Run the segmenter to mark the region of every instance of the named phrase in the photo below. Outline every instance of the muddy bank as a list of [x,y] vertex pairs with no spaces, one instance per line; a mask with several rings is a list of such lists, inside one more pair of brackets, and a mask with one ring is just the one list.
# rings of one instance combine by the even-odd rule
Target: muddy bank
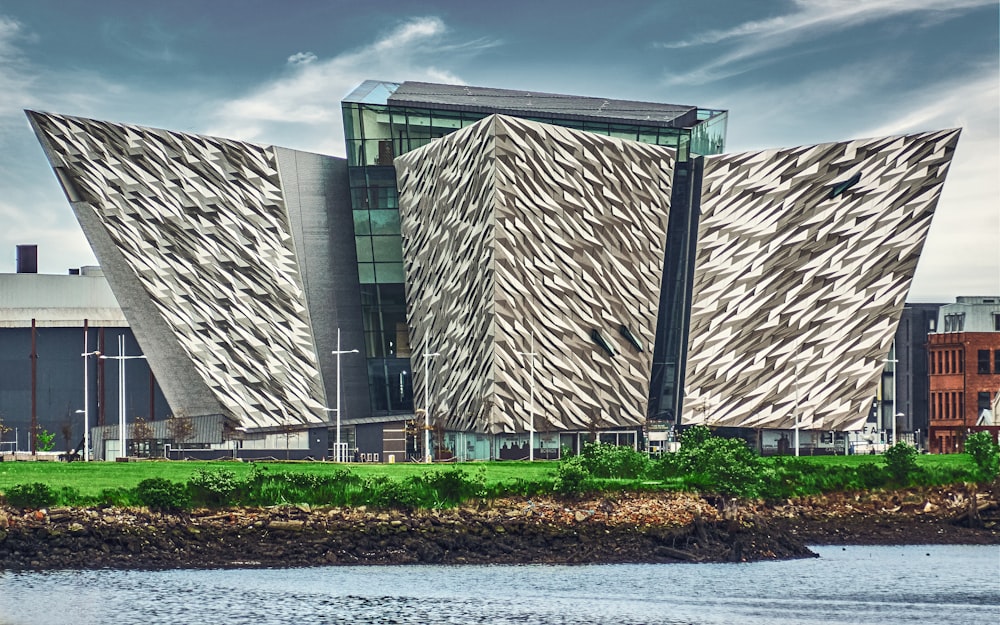
[[779,503],[746,505],[745,511],[765,516],[773,526],[812,545],[842,545],[853,544],[874,545],[905,544],[1000,544],[1000,484],[996,483],[989,487],[978,487],[972,484],[947,487],[925,487],[886,492],[842,493],[803,498]]
[[[997,505],[992,494],[942,489],[877,495],[842,495],[774,503],[742,502],[684,494],[624,495],[575,500],[544,498],[500,500],[451,510],[405,512],[299,506],[254,509],[202,510],[184,514],[161,514],[141,509],[63,508],[35,511],[0,509],[0,569],[285,567],[296,566],[427,563],[454,564],[729,562],[811,557],[808,544],[905,544],[950,543],[1000,544],[1000,526],[990,515]],[[974,500],[977,518],[963,525],[960,516],[969,509]]]
[[511,500],[452,510],[404,512],[357,509],[311,509],[306,506],[197,512],[179,515],[158,514],[143,510],[57,508],[45,511],[0,513],[0,569],[47,568],[143,568],[279,566],[433,563],[437,564],[588,563],[740,561],[813,556],[802,541],[779,530],[770,531],[746,520],[722,519],[710,503],[688,495],[650,498],[623,497],[569,503],[550,500]]

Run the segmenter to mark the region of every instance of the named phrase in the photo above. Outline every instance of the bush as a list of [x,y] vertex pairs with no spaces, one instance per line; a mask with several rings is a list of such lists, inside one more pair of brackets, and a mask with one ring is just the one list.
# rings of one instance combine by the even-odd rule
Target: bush
[[637,479],[645,477],[650,468],[650,461],[646,454],[637,451],[630,447],[605,444],[598,442],[589,442],[584,445],[581,455],[584,467],[591,476],[602,478]]
[[977,480],[985,482],[992,481],[1000,472],[1000,447],[994,442],[990,432],[982,431],[968,436],[965,442],[965,452],[970,455],[976,466]]
[[191,477],[188,482],[188,487],[192,501],[198,504],[208,506],[220,506],[235,505],[234,495],[243,483],[237,479],[235,473],[226,469],[220,469],[213,471],[198,469]]
[[413,509],[421,506],[422,501],[419,492],[414,486],[414,482],[410,481],[406,483],[394,480],[384,476],[370,477],[364,481],[363,487],[366,497],[366,504],[379,508]]
[[888,477],[885,470],[874,462],[865,462],[856,467],[856,472],[859,485],[863,489],[869,489],[883,487],[888,481]]
[[582,456],[572,456],[562,460],[559,464],[556,477],[554,483],[554,491],[565,494],[575,494],[583,492],[586,488],[591,477],[589,471],[587,470]]
[[715,437],[706,426],[693,426],[682,435],[680,448],[670,462],[669,469],[676,475],[684,476],[687,484],[700,491],[713,492],[723,495],[756,498],[764,492],[763,474],[765,468],[759,455],[741,439]]
[[900,485],[907,485],[912,477],[917,471],[917,464],[916,460],[918,453],[916,448],[904,442],[898,442],[884,452],[884,459],[886,464],[886,468],[893,480]]
[[190,506],[191,500],[187,487],[183,484],[173,482],[163,478],[150,478],[142,481],[136,487],[136,498],[140,504],[145,506],[152,510],[167,511],[175,511],[185,509]]
[[422,476],[421,481],[431,489],[436,496],[435,506],[450,505],[455,505],[469,499],[484,496],[486,489],[486,482],[485,467],[479,467],[477,471],[472,475],[461,469],[457,467],[449,470],[430,471]]
[[46,484],[38,482],[19,484],[10,487],[5,494],[8,504],[14,507],[25,509],[26,508],[39,509],[51,506],[57,501],[57,493]]

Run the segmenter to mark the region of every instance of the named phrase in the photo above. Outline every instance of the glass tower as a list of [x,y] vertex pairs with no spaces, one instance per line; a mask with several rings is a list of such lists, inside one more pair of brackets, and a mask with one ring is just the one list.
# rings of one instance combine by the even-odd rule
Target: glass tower
[[698,156],[723,152],[728,112],[683,106],[473,87],[408,82],[400,83],[366,80],[342,101],[365,334],[365,347],[373,415],[410,414],[414,409],[410,376],[410,358],[394,158],[495,113],[673,148],[678,154],[664,274],[649,411],[650,419],[671,420],[679,411],[682,363],[686,345],[686,316],[697,216],[691,198],[697,196]]

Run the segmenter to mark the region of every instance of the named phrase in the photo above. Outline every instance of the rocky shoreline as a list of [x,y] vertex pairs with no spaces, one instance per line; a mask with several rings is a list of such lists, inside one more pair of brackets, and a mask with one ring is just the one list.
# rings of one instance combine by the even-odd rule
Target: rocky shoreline
[[999,510],[995,493],[963,489],[925,489],[876,494],[815,497],[772,504],[717,499],[678,493],[621,494],[589,499],[522,498],[491,501],[450,510],[396,511],[298,506],[193,511],[181,514],[163,514],[142,509],[70,508],[28,511],[0,508],[0,570],[117,568],[130,569],[266,567],[384,564],[461,564],[731,562],[813,557],[809,544],[1000,544],[1000,523],[991,515]]

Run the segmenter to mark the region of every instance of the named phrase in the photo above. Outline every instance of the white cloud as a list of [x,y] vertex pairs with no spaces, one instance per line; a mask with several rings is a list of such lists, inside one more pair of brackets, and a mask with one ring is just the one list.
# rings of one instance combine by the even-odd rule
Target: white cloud
[[908,98],[911,103],[908,108],[895,112],[887,123],[868,129],[865,136],[903,133],[938,128],[959,127],[963,130],[911,291],[911,301],[949,301],[956,295],[1000,295],[1000,89],[995,68],[986,68],[977,76],[960,76],[928,87]]
[[289,64],[287,74],[260,86],[243,96],[219,103],[210,134],[280,145],[323,153],[343,155],[344,147],[340,100],[365,79],[398,80],[421,80],[462,84],[461,78],[438,64],[452,62],[458,54],[474,54],[497,43],[489,40],[450,42],[448,27],[437,17],[421,17],[405,21],[367,45],[327,59],[317,59],[308,63]]
[[968,9],[996,4],[996,0],[952,0],[945,4],[937,0],[866,0],[862,2],[851,0],[795,0],[794,5],[797,9],[787,14],[761,20],[748,21],[730,29],[709,31],[688,39],[677,42],[655,43],[654,47],[672,49],[730,42],[734,44],[730,51],[690,71],[669,77],[668,82],[675,84],[700,84],[743,73],[765,62],[764,57],[770,52],[787,48],[808,38],[902,15],[917,13],[946,16]]
[[318,57],[312,52],[299,52],[288,57],[287,63],[291,65],[303,65],[311,63],[317,60]]

